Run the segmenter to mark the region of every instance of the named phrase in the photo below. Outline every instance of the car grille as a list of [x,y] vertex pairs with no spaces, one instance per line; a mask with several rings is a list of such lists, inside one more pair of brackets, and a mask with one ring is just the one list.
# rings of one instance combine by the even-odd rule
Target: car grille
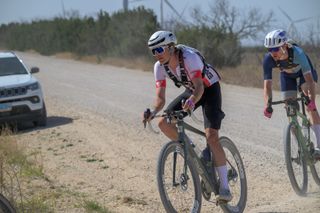
[[4,89],[0,88],[0,98],[4,98],[8,97],[17,96],[23,95],[27,93],[27,87],[25,86],[23,87],[7,88]]

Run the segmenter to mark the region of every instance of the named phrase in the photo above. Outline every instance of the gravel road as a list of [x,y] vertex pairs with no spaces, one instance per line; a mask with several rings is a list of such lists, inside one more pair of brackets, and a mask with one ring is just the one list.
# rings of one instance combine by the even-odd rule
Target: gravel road
[[[35,75],[41,82],[44,90],[48,113],[48,124],[46,128],[24,131],[19,136],[29,149],[40,149],[43,156],[43,164],[46,174],[58,185],[65,185],[71,190],[89,195],[92,199],[96,200],[114,212],[164,212],[158,193],[156,185],[156,166],[158,154],[161,148],[168,140],[164,135],[156,135],[144,130],[141,121],[141,114],[146,107],[150,107],[154,99],[155,86],[152,73],[104,65],[91,64],[78,61],[41,56],[31,53],[18,53],[28,66],[37,65],[41,72]],[[320,189],[309,174],[309,189],[306,197],[299,197],[292,190],[286,171],[282,141],[283,129],[287,122],[283,106],[275,106],[272,119],[266,119],[263,115],[263,93],[262,89],[240,87],[232,85],[222,84],[223,102],[223,109],[226,115],[222,125],[221,134],[229,137],[235,142],[242,156],[247,174],[248,186],[248,200],[245,212],[298,212],[309,213],[320,212]],[[176,88],[169,82],[167,93],[167,103],[183,90]],[[203,212],[220,212],[219,208],[203,200]],[[62,204],[56,207],[56,212],[80,212],[74,207],[69,207]],[[275,92],[274,99],[280,99],[279,93]],[[197,141],[199,137],[191,136]]]

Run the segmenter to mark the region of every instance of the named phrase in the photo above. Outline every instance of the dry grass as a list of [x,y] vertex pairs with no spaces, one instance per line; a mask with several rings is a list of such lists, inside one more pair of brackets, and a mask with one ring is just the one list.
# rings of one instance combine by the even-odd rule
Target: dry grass
[[[245,53],[242,63],[238,66],[233,68],[223,68],[218,70],[222,77],[222,81],[228,84],[240,85],[243,86],[248,87],[263,88],[263,72],[262,63],[263,57],[265,53],[263,52],[259,52],[257,53]],[[280,90],[279,72],[276,68],[273,72],[273,90]],[[309,54],[310,57],[316,70],[320,70],[319,64],[314,62],[316,62],[316,54]],[[318,83],[316,89],[317,94],[320,94],[320,88]],[[320,78],[320,74],[318,71],[318,75]]]
[[137,69],[145,71],[152,71],[153,69],[153,63],[149,61],[144,57],[140,57],[128,59],[119,58],[115,57],[102,57],[98,55],[84,56],[78,56],[74,54],[68,52],[65,52],[61,53],[55,54],[55,57],[65,59],[69,59],[78,60],[90,63],[97,64],[106,64],[114,66],[123,67],[130,69]]
[[24,212],[27,210],[34,212],[33,210],[38,209],[46,210],[50,209],[41,202],[32,202],[31,206],[30,200],[34,199],[31,193],[33,189],[30,185],[34,178],[44,179],[43,169],[41,164],[38,160],[35,153],[28,155],[24,153],[24,148],[19,146],[16,140],[15,135],[13,135],[11,129],[3,126],[0,130],[0,191],[15,207],[19,212]]
[[[248,87],[263,88],[263,70],[262,65],[263,53],[246,53],[243,58],[242,63],[236,67],[227,67],[217,70],[221,74],[222,80],[224,83],[244,86]],[[278,73],[274,72],[273,75],[273,88],[278,91],[279,88],[279,77]]]
[[[263,88],[263,73],[262,62],[265,52],[258,52],[248,51],[243,55],[243,59],[241,64],[236,67],[225,67],[221,69],[218,69],[218,71],[221,76],[224,83],[238,85],[248,87]],[[153,62],[144,57],[133,58],[131,59],[127,59],[112,57],[101,57],[96,55],[90,56],[84,56],[80,57],[68,52],[59,53],[54,56],[58,58],[70,59],[83,61],[96,64],[106,64],[114,66],[123,67],[131,69],[135,69],[153,72]],[[273,73],[273,90],[280,90],[279,74],[276,70]],[[318,62],[317,52],[312,54],[308,54],[310,57],[316,70],[320,70],[320,64],[316,62]],[[320,94],[320,89],[318,85],[316,88],[317,93]],[[318,73],[319,77],[320,79],[320,73]]]

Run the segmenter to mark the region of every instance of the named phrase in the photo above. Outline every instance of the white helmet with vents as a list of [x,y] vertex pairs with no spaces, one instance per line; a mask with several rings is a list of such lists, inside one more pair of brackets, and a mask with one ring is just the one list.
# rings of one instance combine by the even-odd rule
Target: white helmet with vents
[[175,35],[172,32],[168,31],[158,31],[151,35],[151,36],[148,41],[148,47],[151,49],[162,46],[165,46],[173,44],[177,44],[177,40]]
[[286,31],[285,31],[281,29],[276,29],[278,30],[274,30],[268,33],[265,38],[264,45],[267,48],[272,48],[279,47],[286,43],[287,40]]

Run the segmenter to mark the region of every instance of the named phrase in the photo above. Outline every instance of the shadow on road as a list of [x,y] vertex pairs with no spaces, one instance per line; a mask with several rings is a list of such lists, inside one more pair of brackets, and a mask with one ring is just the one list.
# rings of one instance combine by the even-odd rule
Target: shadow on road
[[73,118],[57,116],[51,116],[47,118],[47,123],[46,127],[43,128],[50,128],[54,127],[68,124],[73,122]]
[[[68,124],[73,122],[73,118],[57,116],[48,116],[47,121],[47,125],[43,127],[38,126],[40,127],[34,125],[33,122],[24,122],[17,124],[12,124],[6,125],[3,127],[11,129],[12,132],[16,133],[21,131],[24,132],[29,132],[41,129],[46,129],[64,125]],[[4,128],[0,128],[2,129]],[[1,130],[0,131],[1,133]]]

